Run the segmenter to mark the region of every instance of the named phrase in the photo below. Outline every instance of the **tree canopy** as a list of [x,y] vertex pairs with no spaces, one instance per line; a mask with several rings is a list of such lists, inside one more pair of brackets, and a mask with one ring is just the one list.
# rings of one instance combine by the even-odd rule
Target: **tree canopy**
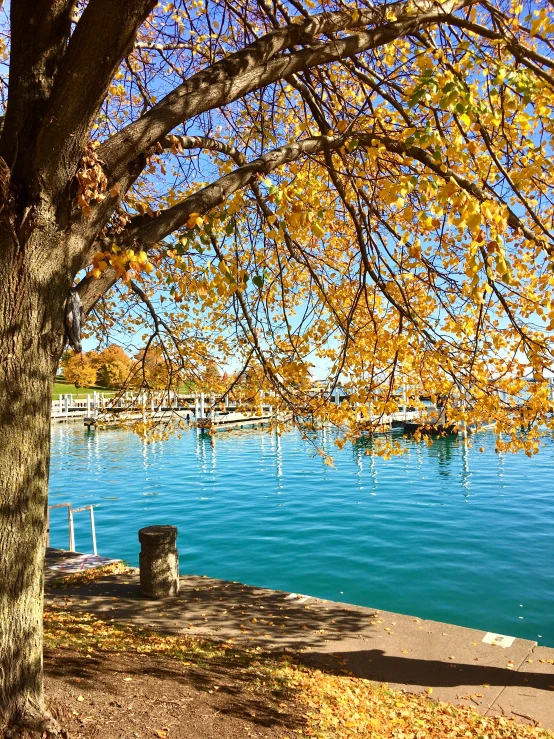
[[[105,67],[93,68],[82,48],[102,3],[88,3],[75,22],[58,80],[44,156],[60,127],[71,124],[83,144],[69,155],[74,166],[77,208],[73,210],[69,239],[92,244],[78,250],[88,274],[78,285],[86,310],[92,310],[89,332],[151,325],[177,383],[194,378],[215,356],[219,363],[256,361],[264,370],[265,384],[285,406],[321,419],[355,420],[351,409],[336,410],[306,393],[314,363],[347,388],[350,399],[378,414],[397,409],[401,392],[413,403],[422,394],[450,398],[452,417],[477,423],[494,421],[506,440],[533,449],[534,435],[518,438],[519,426],[549,424],[549,387],[539,380],[552,364],[550,338],[554,323],[551,219],[552,8],[548,3],[410,2],[382,6],[252,2],[237,9],[227,2],[160,3],[149,13],[121,61],[115,61],[107,92]],[[95,39],[95,58],[131,42],[114,26],[118,38]],[[103,96],[100,110],[93,109],[92,95]],[[75,94],[80,73],[88,87]],[[68,95],[80,101],[69,110]],[[48,176],[57,179],[55,162]]]

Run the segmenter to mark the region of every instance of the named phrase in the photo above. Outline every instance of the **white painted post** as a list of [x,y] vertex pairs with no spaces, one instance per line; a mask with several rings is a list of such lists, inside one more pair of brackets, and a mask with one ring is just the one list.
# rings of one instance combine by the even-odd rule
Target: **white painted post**
[[197,398],[196,394],[194,398],[195,402],[194,417],[196,421],[198,419],[199,407],[198,400],[198,396]]
[[338,387],[335,387],[335,392],[334,390],[335,398],[335,403],[337,406],[337,408],[340,404],[340,391]]
[[62,413],[63,395],[60,395],[58,399],[59,411],[60,416]]
[[90,417],[91,405],[91,401],[90,394],[87,394],[87,417]]
[[69,413],[69,400],[67,395],[64,396],[65,416],[67,420]]
[[204,418],[205,416],[205,398],[204,393],[201,393],[200,404],[200,418]]

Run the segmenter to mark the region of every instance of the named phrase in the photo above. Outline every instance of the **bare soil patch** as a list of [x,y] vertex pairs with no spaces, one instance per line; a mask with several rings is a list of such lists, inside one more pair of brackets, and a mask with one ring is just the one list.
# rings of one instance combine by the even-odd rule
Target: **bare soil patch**
[[136,738],[183,739],[280,739],[294,735],[304,724],[301,707],[284,692],[263,690],[249,671],[229,662],[211,659],[209,666],[189,665],[172,658],[154,654],[86,652],[62,648],[45,650],[45,687],[50,709],[72,739],[132,739]]

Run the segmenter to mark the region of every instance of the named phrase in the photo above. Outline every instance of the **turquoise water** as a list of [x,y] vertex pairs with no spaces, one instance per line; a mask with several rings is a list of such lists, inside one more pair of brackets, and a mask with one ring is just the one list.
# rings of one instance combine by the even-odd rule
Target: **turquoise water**
[[[455,436],[437,441],[431,446],[407,440],[408,454],[387,460],[366,455],[364,446],[336,449],[330,434],[320,442],[335,459],[336,469],[329,468],[297,431],[282,436],[256,431],[219,433],[213,443],[192,431],[148,446],[129,430],[88,431],[60,425],[53,428],[50,504],[70,500],[74,507],[94,502],[99,553],[138,564],[138,528],[162,522],[179,526],[180,572],[200,574],[343,601],[532,639],[554,647],[554,442],[549,439],[537,457],[495,454],[493,435],[483,433],[469,450]],[[91,551],[88,513],[76,514],[76,544],[79,551]],[[67,528],[63,511],[52,511],[52,546],[67,546]]]

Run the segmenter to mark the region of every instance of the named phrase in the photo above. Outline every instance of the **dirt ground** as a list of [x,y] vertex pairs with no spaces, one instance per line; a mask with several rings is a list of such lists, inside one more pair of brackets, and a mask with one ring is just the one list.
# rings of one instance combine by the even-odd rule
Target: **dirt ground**
[[50,710],[68,732],[70,739],[147,739],[282,739],[295,736],[304,724],[299,706],[284,694],[257,690],[256,679],[235,665],[210,660],[210,666],[187,665],[163,655],[93,653],[56,648],[45,650],[45,688]]

